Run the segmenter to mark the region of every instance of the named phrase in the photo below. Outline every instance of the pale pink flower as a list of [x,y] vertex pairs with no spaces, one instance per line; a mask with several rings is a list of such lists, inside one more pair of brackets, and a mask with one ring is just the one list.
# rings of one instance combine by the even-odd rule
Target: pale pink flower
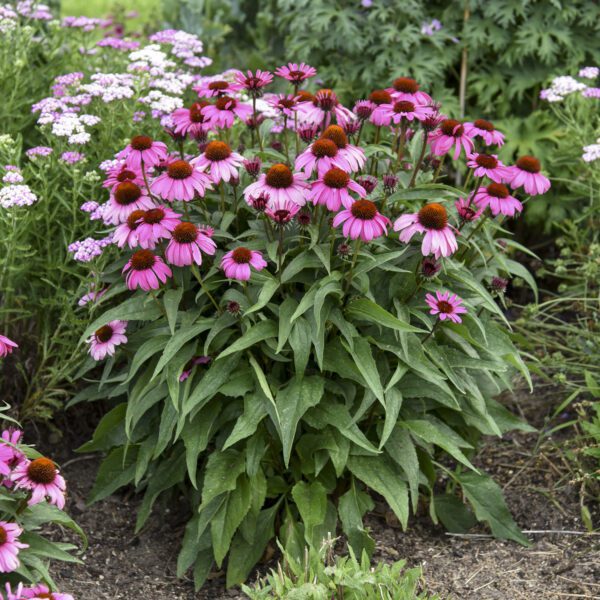
[[251,250],[244,247],[237,247],[224,255],[221,261],[221,267],[224,271],[226,277],[230,279],[234,279],[242,281],[246,281],[250,279],[251,271],[251,267],[258,271],[266,267],[267,265],[260,252]]
[[239,178],[238,168],[243,164],[244,159],[240,154],[233,152],[230,146],[224,142],[220,141],[211,141],[207,145],[203,153],[198,157],[192,160],[191,164],[197,166],[203,171],[207,171],[213,183],[217,184],[223,181],[228,182]]
[[113,240],[120,249],[127,244],[129,248],[135,248],[138,244],[138,234],[137,230],[140,224],[140,220],[146,212],[145,210],[134,210],[127,218],[126,222],[119,224],[113,234]]
[[311,189],[308,193],[308,199],[312,200],[313,204],[326,206],[328,210],[337,212],[343,205],[346,209],[350,209],[355,200],[350,194],[351,191],[357,194],[360,198],[364,198],[367,194],[366,190],[356,182],[351,179],[347,172],[337,167],[333,167],[321,175],[320,178],[311,184]]
[[278,225],[282,226],[290,222],[300,210],[300,206],[287,199],[284,203],[280,203],[274,208],[267,207],[264,212],[268,217]]
[[501,147],[504,143],[505,136],[499,131],[495,129],[493,123],[483,119],[478,119],[471,123],[465,123],[464,125],[466,133],[472,138],[479,137],[483,139],[485,144],[489,146],[494,145]]
[[190,265],[194,263],[202,265],[202,253],[210,255],[214,255],[216,251],[216,245],[209,235],[192,223],[187,222],[183,222],[178,224],[172,232],[170,241],[165,252],[165,256],[168,262],[179,267]]
[[523,210],[523,206],[521,202],[515,198],[511,196],[508,187],[501,183],[494,182],[485,187],[481,187],[475,192],[473,200],[476,205],[483,210],[489,206],[491,212],[493,216],[497,216],[499,213],[510,217],[514,217],[515,213],[519,213]]
[[102,186],[115,190],[116,186],[125,181],[129,181],[141,187],[144,186],[144,181],[142,172],[140,170],[128,167],[124,164],[118,164],[112,167],[107,170],[107,177]]
[[204,113],[205,107],[211,104],[207,101],[194,102],[189,108],[178,108],[171,114],[171,118],[173,125],[175,134],[183,136],[189,135],[194,138],[202,138],[210,129],[210,119]]
[[431,309],[430,314],[437,315],[441,321],[448,319],[456,323],[462,323],[461,314],[467,313],[467,309],[462,305],[462,299],[458,298],[456,294],[451,294],[447,291],[443,293],[437,290],[434,297],[432,294],[426,294],[426,302]]
[[145,168],[156,166],[166,159],[168,154],[166,145],[162,142],[154,141],[151,137],[143,135],[133,137],[128,145],[115,156],[119,159],[124,159],[127,167],[136,170],[140,170],[143,164]]
[[368,100],[373,108],[369,118],[372,123],[378,127],[389,125],[390,119],[387,113],[386,109],[382,109],[383,106],[389,106],[393,100],[391,94],[385,90],[379,89],[374,91],[369,95]]
[[285,66],[278,67],[275,71],[275,74],[291,82],[297,86],[298,85],[307,79],[315,76],[317,72],[314,68],[304,63],[296,64],[298,63],[289,63]]
[[454,160],[457,160],[463,147],[467,156],[471,154],[473,150],[473,142],[466,132],[465,125],[454,119],[447,119],[442,121],[438,129],[429,134],[429,141],[433,155],[441,156],[444,155],[454,147]]
[[356,118],[352,111],[341,105],[335,93],[329,89],[320,89],[314,96],[312,100],[304,101],[300,102],[297,109],[301,120],[304,122],[326,127],[330,124],[333,115],[338,123],[342,123],[353,120]]
[[22,600],[74,600],[72,595],[65,593],[55,592],[51,592],[47,586],[43,584],[37,584],[27,590],[27,588],[23,589],[22,596]]
[[334,217],[333,222],[333,227],[336,227],[343,223],[343,235],[352,239],[360,239],[365,242],[369,242],[373,239],[387,234],[387,228],[390,223],[389,219],[378,212],[375,204],[368,200],[362,199],[354,202],[349,209],[343,210]]
[[268,196],[268,207],[272,209],[276,209],[281,206],[287,201],[293,202],[299,206],[303,206],[306,202],[306,196],[308,188],[306,181],[306,175],[302,173],[295,173],[286,165],[280,163],[272,166],[267,172],[260,175],[258,180],[245,188],[244,195],[247,203],[252,206],[253,200],[261,196]]
[[342,155],[336,144],[333,140],[324,138],[319,138],[307,147],[302,153],[297,156],[295,163],[295,169],[299,171],[303,170],[308,177],[312,175],[313,171],[317,171],[319,175],[333,167],[337,167],[348,172],[352,170],[349,163]]
[[18,344],[11,340],[6,336],[0,335],[0,358],[3,358],[12,352],[14,348],[18,348]]
[[50,503],[55,505],[62,510],[65,504],[65,495],[66,485],[64,479],[60,474],[53,461],[44,457],[40,457],[31,461],[27,461],[18,466],[14,471],[12,477],[15,484],[15,488],[27,490],[31,492],[31,496],[28,501],[28,505],[33,505],[42,502],[47,498]]
[[349,143],[348,138],[342,127],[335,125],[331,125],[326,128],[321,137],[333,141],[338,148],[340,156],[349,164],[351,171],[356,172],[360,171],[366,163],[366,157],[362,148],[353,145]]
[[126,222],[129,217],[133,212],[141,210],[147,210],[154,207],[154,203],[143,188],[130,181],[125,181],[120,183],[114,188],[109,200],[108,205],[103,213],[103,218],[105,222],[115,225]]
[[138,223],[136,231],[139,247],[146,249],[153,249],[161,239],[169,239],[173,230],[180,222],[181,214],[175,213],[171,208],[164,206],[160,206],[155,208],[145,211]]
[[228,81],[219,76],[209,78],[203,78],[198,85],[194,86],[193,90],[197,92],[200,97],[220,97],[236,93],[242,89],[242,85],[236,81]]
[[87,341],[90,346],[89,353],[95,361],[103,360],[107,355],[112,357],[115,353],[116,346],[126,343],[127,339],[125,333],[127,326],[127,321],[114,320],[95,331]]
[[497,155],[493,155],[480,153],[475,153],[468,157],[467,166],[475,170],[473,173],[475,177],[487,177],[495,182],[500,183],[510,178],[511,174],[510,170],[499,160]]
[[479,218],[483,212],[484,208],[477,207],[473,202],[466,198],[461,198],[455,202],[455,207],[459,216],[462,221],[469,222],[473,221]]
[[152,289],[158,289],[161,282],[165,283],[167,279],[172,276],[172,271],[164,262],[162,258],[153,254],[149,249],[142,249],[134,253],[123,269],[125,276],[127,285],[130,290],[134,290],[138,287],[145,291]]
[[197,196],[203,197],[207,189],[211,189],[212,183],[210,179],[199,167],[184,160],[174,160],[168,164],[166,171],[158,176],[151,184],[151,191],[163,199],[171,201],[191,201]]
[[227,96],[222,96],[216,99],[215,105],[209,105],[203,109],[204,116],[209,119],[211,127],[226,128],[231,128],[236,117],[245,122],[251,116],[253,111],[252,106],[240,102],[234,98]]
[[[292,94],[273,94],[269,96],[265,96],[265,101],[282,115],[289,119],[287,120],[294,119],[294,114],[298,108],[298,98]],[[289,126],[294,126],[291,122]]]
[[19,551],[29,547],[28,545],[18,541],[18,538],[23,531],[16,523],[11,523],[4,521],[0,521],[0,572],[5,573],[9,573],[17,569],[20,564],[18,557]]
[[398,77],[393,81],[392,86],[386,90],[393,96],[394,100],[407,100],[422,105],[430,105],[434,103],[430,95],[420,90],[420,87],[417,81],[408,77]]
[[516,189],[522,186],[527,194],[532,195],[537,195],[546,193],[551,186],[550,180],[541,173],[541,166],[539,160],[532,156],[523,156],[519,158],[514,166],[508,168],[510,173],[508,181],[512,188]]
[[382,124],[387,125],[397,125],[403,122],[422,121],[432,116],[432,108],[420,105],[408,100],[398,100],[390,104],[384,104],[377,108],[382,112]]
[[263,91],[262,89],[271,83],[273,79],[273,75],[269,72],[258,69],[255,73],[249,70],[245,74],[239,70],[235,74],[235,81],[252,96],[255,97],[261,96]]

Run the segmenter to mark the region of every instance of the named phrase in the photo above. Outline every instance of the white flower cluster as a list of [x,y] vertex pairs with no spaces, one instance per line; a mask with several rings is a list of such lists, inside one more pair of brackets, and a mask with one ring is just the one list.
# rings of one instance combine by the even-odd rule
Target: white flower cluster
[[129,54],[129,59],[130,63],[128,67],[128,71],[148,71],[152,76],[162,75],[164,71],[176,67],[175,63],[167,58],[167,54],[163,52],[158,44],[151,44]]
[[579,71],[578,76],[583,78],[590,79],[597,79],[600,75],[600,67],[588,66],[583,68]]
[[549,102],[561,102],[566,96],[576,92],[585,90],[587,86],[570,76],[559,76],[554,78],[549,88],[545,89],[540,92],[540,98]]
[[134,94],[133,86],[135,85],[134,78],[128,74],[116,73],[118,74],[97,73],[90,77],[92,83],[88,84],[83,84],[81,87],[83,91],[94,97],[100,98],[103,102],[108,103],[118,100],[131,98]]
[[29,206],[37,202],[38,198],[27,185],[8,185],[0,189],[0,206],[7,208]]
[[589,145],[583,148],[584,153],[582,157],[585,162],[590,162],[595,161],[600,159],[600,138],[598,138],[595,144]]

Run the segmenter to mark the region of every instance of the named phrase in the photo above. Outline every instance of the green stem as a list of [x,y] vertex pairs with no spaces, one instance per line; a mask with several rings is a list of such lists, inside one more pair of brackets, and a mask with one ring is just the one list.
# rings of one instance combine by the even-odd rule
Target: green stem
[[206,294],[219,314],[221,313],[221,309],[211,293],[206,287],[204,283],[197,267],[194,263],[191,267],[192,272],[199,283],[202,289]]
[[428,132],[425,129],[423,132],[423,142],[420,154],[416,163],[409,183],[409,187],[414,187],[416,181],[417,175],[421,166],[427,149]]
[[356,238],[354,253],[351,265],[346,282],[345,287],[344,293],[347,294],[350,289],[354,270],[358,257],[361,245],[361,238]]

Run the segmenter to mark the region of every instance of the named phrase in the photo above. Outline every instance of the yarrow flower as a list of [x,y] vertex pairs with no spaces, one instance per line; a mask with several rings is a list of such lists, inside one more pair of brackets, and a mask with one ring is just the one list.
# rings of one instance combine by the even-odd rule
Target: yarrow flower
[[181,222],[173,230],[171,234],[171,239],[165,251],[165,256],[168,262],[176,266],[181,267],[194,264],[202,265],[202,253],[210,255],[214,255],[216,251],[216,244],[205,232],[192,223],[186,222]]
[[125,333],[127,326],[127,321],[114,320],[96,330],[86,342],[90,345],[89,352],[93,359],[97,361],[102,360],[107,356],[112,356],[115,354],[116,346],[126,343],[127,339]]
[[387,228],[390,223],[389,219],[378,212],[375,204],[369,200],[361,199],[353,202],[349,209],[344,210],[337,214],[333,220],[333,227],[337,227],[343,222],[343,235],[352,239],[360,239],[365,242],[369,242],[373,239],[387,234]]
[[53,153],[53,149],[50,147],[41,146],[37,146],[27,150],[25,153],[27,157],[31,160],[33,160],[37,157],[46,157]]
[[30,546],[17,540],[23,531],[16,523],[11,523],[4,521],[0,521],[0,572],[9,573],[17,569],[20,564],[18,557],[19,551]]
[[165,283],[167,279],[172,276],[172,271],[165,263],[161,257],[157,256],[147,249],[142,249],[134,253],[123,269],[127,285],[130,290],[134,290],[138,287],[145,291],[159,288],[161,283]]
[[8,354],[12,353],[15,348],[18,348],[18,344],[13,341],[4,335],[0,335],[0,358],[5,358]]
[[549,102],[561,102],[565,97],[578,91],[585,90],[587,86],[570,76],[560,76],[553,79],[549,88],[545,89],[540,92],[540,98]]
[[212,189],[212,183],[209,177],[199,167],[184,160],[175,160],[167,165],[167,170],[156,178],[151,185],[151,191],[163,199],[171,201],[191,201],[197,196],[203,197],[208,189]]
[[446,209],[439,203],[429,203],[424,206],[416,213],[403,215],[394,222],[394,231],[401,231],[400,241],[408,243],[416,233],[424,233],[421,250],[424,257],[432,253],[437,260],[441,256],[448,257],[458,249],[458,244],[453,229],[448,223],[448,217]]
[[34,460],[25,462],[18,466],[14,471],[12,477],[15,484],[15,488],[27,490],[31,492],[31,496],[28,501],[28,505],[33,505],[41,502],[47,498],[50,503],[55,505],[62,510],[65,504],[65,494],[66,486],[64,478],[60,474],[53,461],[45,457],[41,457]]
[[430,314],[435,315],[442,321],[448,319],[456,323],[461,323],[462,319],[459,315],[467,312],[467,310],[462,304],[462,300],[455,294],[450,295],[450,291],[442,292],[438,290],[434,296],[428,293],[426,296],[426,302],[431,309]]
[[105,238],[99,240],[89,237],[83,240],[74,242],[68,246],[68,251],[73,254],[73,259],[77,261],[86,263],[91,261],[102,254],[104,249],[105,248],[113,243],[112,235],[110,235]]
[[600,75],[600,68],[598,67],[589,66],[583,68],[579,71],[578,76],[588,79],[597,79]]
[[537,195],[546,193],[551,186],[550,180],[541,173],[541,166],[539,160],[532,156],[522,156],[516,161],[515,165],[509,168],[509,176],[507,180],[514,190],[522,186],[527,194],[532,195]]
[[510,195],[509,189],[503,184],[494,182],[485,187],[481,187],[475,192],[473,200],[477,207],[484,210],[488,205],[493,216],[497,216],[499,213],[510,217],[514,217],[515,213],[523,211],[523,207],[520,201]]
[[0,189],[0,205],[4,208],[8,208],[30,206],[37,202],[37,196],[33,193],[28,185],[23,185],[18,184],[14,185],[8,185]]
[[598,138],[597,143],[586,146],[583,147],[584,154],[582,155],[582,159],[586,162],[592,162],[596,160],[600,159],[600,138]]
[[224,255],[221,261],[221,267],[224,271],[226,277],[230,279],[234,279],[242,281],[246,281],[250,279],[251,273],[251,267],[258,271],[266,267],[267,265],[260,252],[251,250],[244,247],[237,247]]

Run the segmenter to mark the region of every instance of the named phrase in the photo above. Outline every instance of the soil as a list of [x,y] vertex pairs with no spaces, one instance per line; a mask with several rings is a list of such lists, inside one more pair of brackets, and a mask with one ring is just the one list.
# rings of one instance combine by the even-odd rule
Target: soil
[[[445,599],[476,600],[554,600],[574,598],[600,599],[600,536],[559,533],[529,534],[532,544],[529,548],[487,537],[483,526],[467,537],[450,536],[424,516],[413,519],[407,532],[403,532],[389,515],[382,504],[377,511],[366,519],[377,544],[374,558],[391,562],[403,558],[412,566],[422,566],[426,588]],[[80,566],[54,564],[55,578],[62,591],[71,593],[76,600],[88,598],[117,600],[143,598],[178,600],[217,600],[246,598],[237,590],[224,590],[223,573],[215,573],[201,592],[195,594],[191,579],[177,579],[175,575],[176,558],[186,518],[175,508],[165,511],[157,510],[139,536],[134,534],[135,513],[141,499],[129,493],[116,495],[89,507],[85,503],[98,463],[96,456],[63,456],[62,468],[69,485],[69,511],[87,533],[90,542]],[[538,447],[539,434],[518,432],[501,439],[486,439],[475,463],[492,475],[504,489],[508,505],[521,529],[544,531],[586,531],[580,519],[579,486],[569,482],[573,477],[551,439]],[[547,397],[520,395],[505,399],[505,404],[529,418],[533,425],[541,428],[550,404]],[[592,519],[599,523],[598,506]]]

